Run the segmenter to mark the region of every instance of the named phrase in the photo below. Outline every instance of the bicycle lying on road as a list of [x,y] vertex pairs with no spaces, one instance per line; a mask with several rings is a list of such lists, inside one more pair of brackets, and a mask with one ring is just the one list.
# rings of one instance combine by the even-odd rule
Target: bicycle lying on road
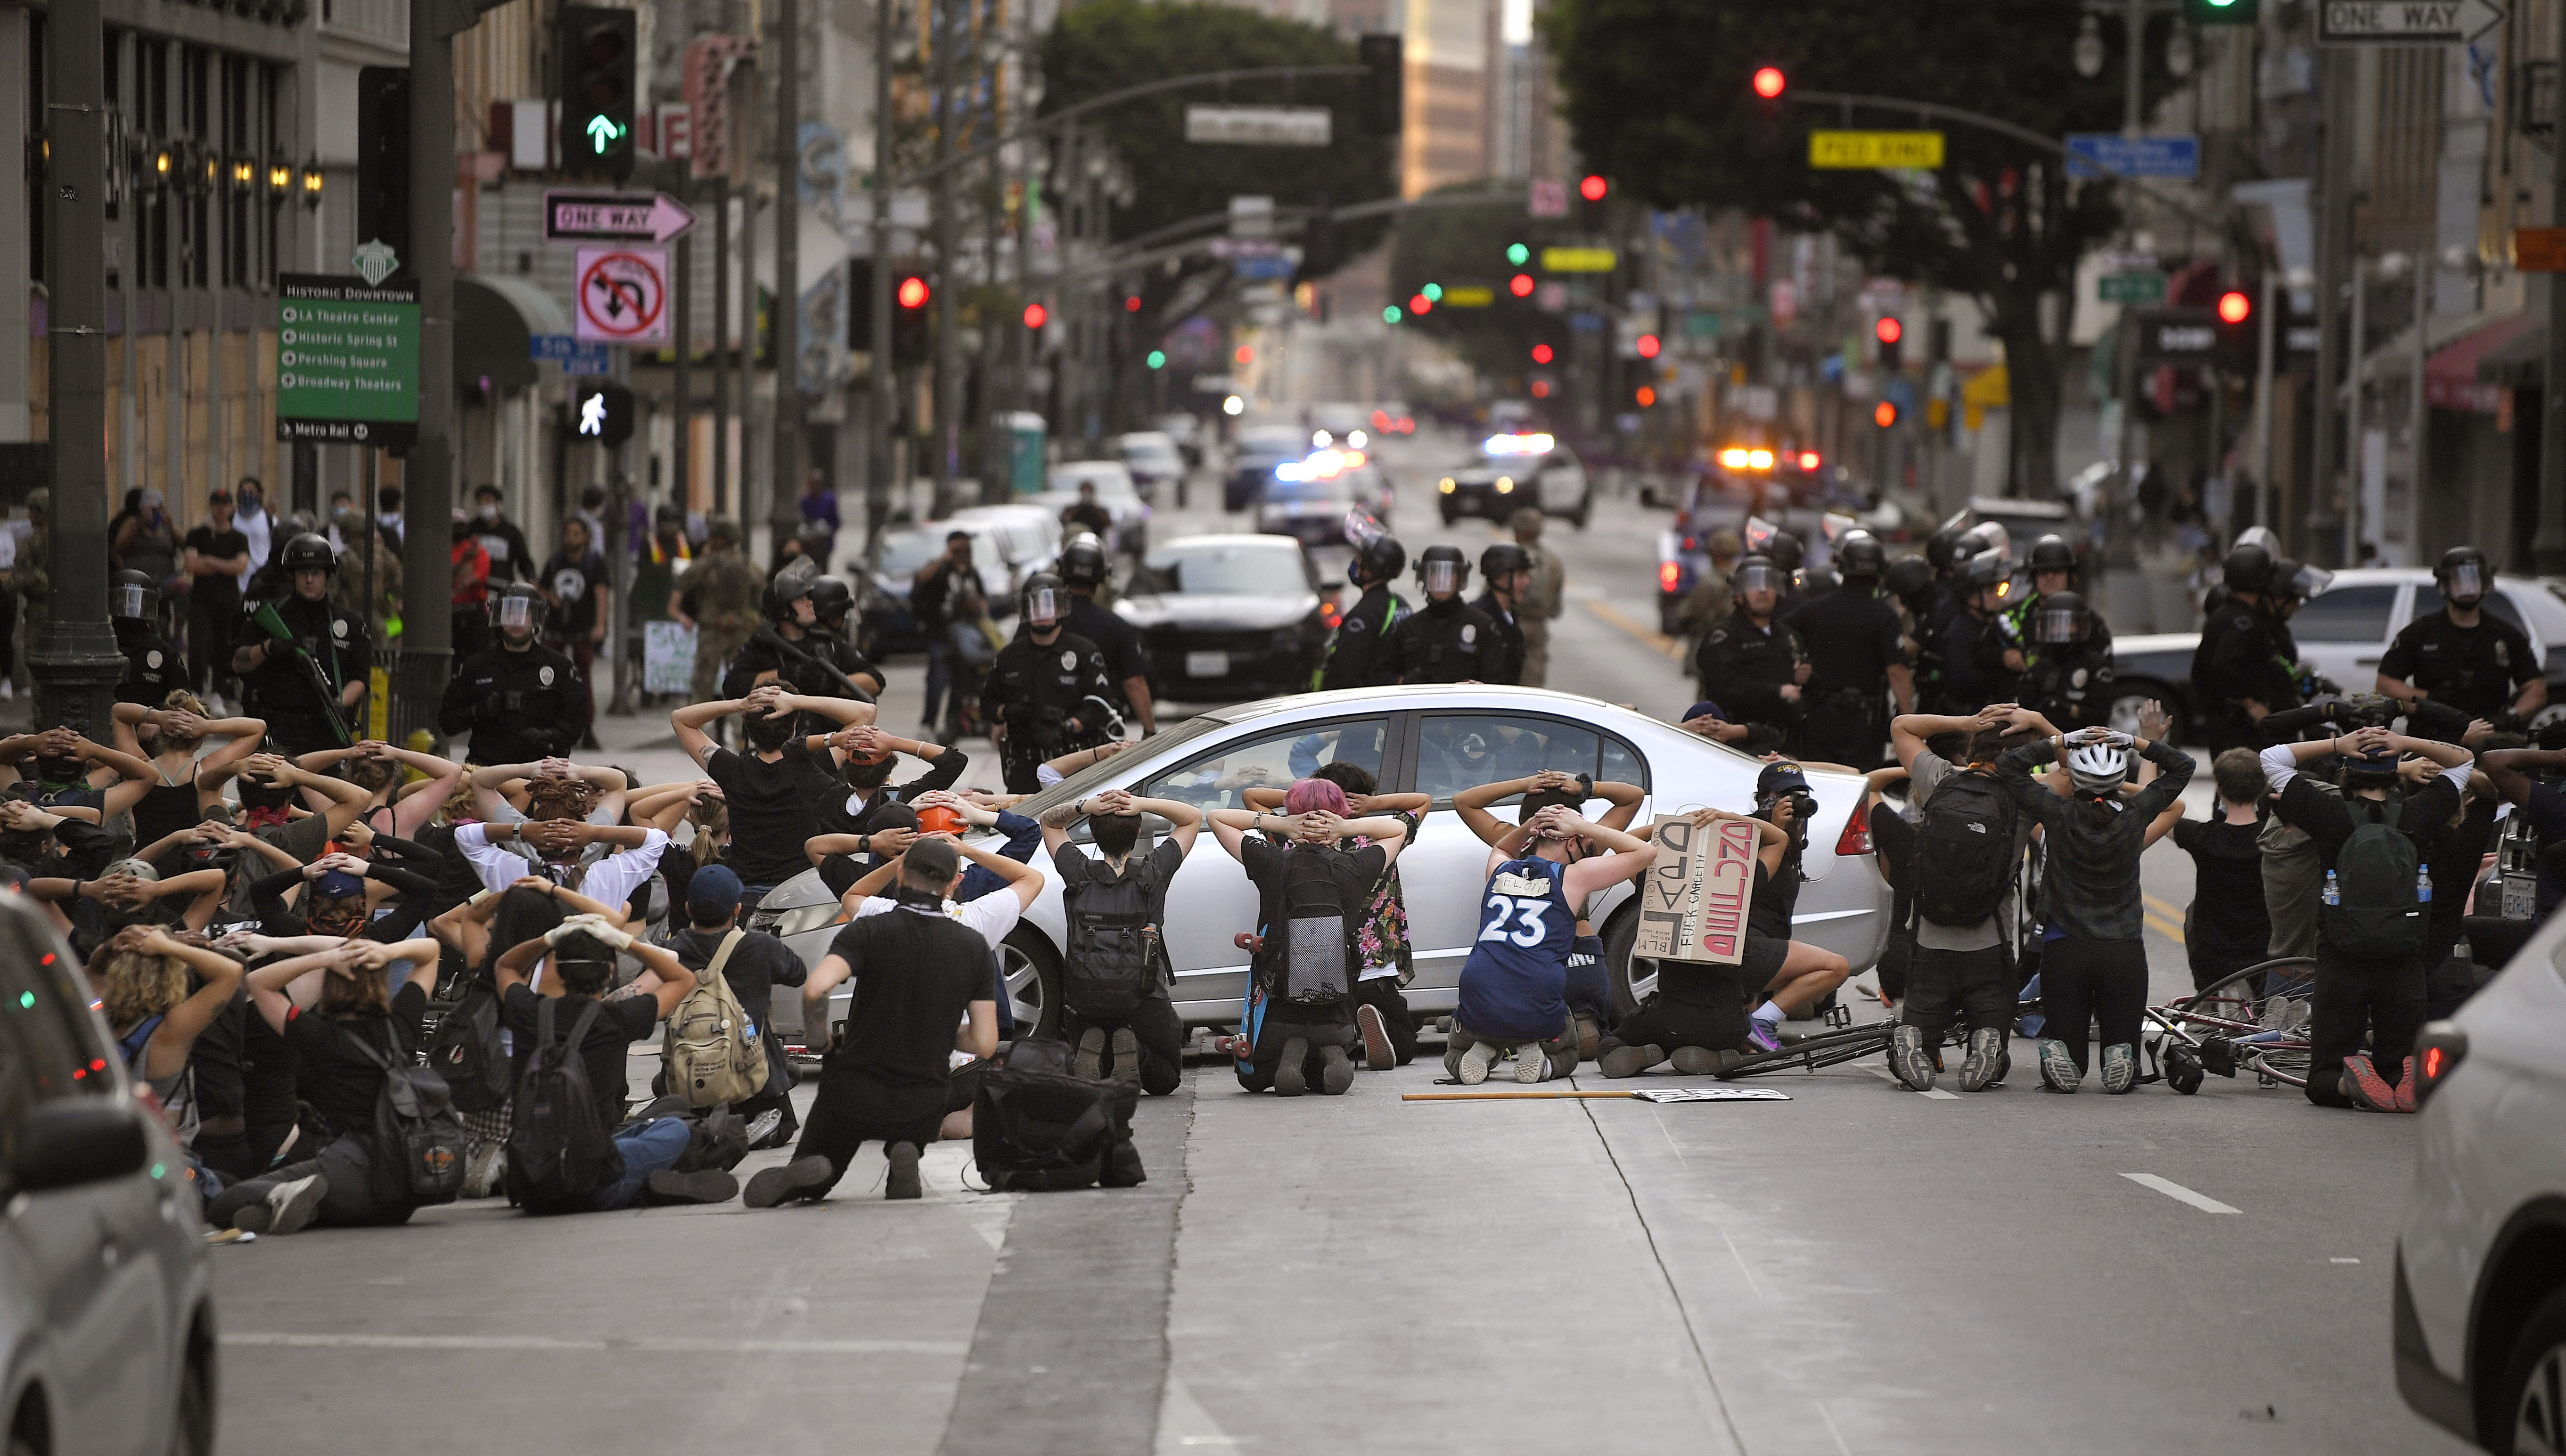
[[2229,975],[2190,995],[2146,1010],[2152,1030],[2146,1050],[2153,1070],[2180,1093],[2196,1093],[2206,1073],[2230,1078],[2249,1068],[2261,1087],[2304,1087],[2312,1058],[2310,1035],[2314,959],[2296,956],[2264,962]]

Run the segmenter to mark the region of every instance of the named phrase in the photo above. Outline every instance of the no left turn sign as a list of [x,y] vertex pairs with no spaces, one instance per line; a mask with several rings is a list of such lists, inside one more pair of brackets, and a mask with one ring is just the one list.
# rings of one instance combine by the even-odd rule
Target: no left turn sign
[[576,338],[585,341],[632,345],[659,345],[669,341],[666,249],[641,246],[578,248],[576,258],[577,287]]

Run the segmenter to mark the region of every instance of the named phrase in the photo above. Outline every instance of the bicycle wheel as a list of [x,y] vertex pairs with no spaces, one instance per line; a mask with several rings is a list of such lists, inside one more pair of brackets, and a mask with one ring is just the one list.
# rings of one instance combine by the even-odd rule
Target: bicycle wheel
[[1811,1073],[1886,1051],[1893,1024],[1882,1022],[1805,1039],[1771,1053],[1756,1053],[1737,1056],[1713,1075],[1723,1081],[1784,1071],[1802,1071]]
[[2300,957],[2265,962],[2234,973],[2164,1009],[2167,1017],[2196,1038],[2222,1038],[2232,1044],[2239,1060],[2275,1082],[2303,1087],[2311,1058],[2308,1039],[2313,991],[2313,959]]

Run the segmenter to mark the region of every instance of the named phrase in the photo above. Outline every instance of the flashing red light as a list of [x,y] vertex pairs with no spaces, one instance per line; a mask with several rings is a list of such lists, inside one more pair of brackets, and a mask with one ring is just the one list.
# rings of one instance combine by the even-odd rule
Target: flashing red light
[[1884,344],[1896,344],[1903,338],[1903,326],[1900,320],[1894,316],[1885,316],[1877,322],[1875,330],[1877,339]]
[[1517,298],[1526,298],[1532,295],[1536,287],[1535,280],[1528,274],[1517,274],[1512,277],[1508,285],[1510,293]]
[[1635,393],[1635,399],[1638,405],[1644,408],[1653,406],[1657,399],[1657,393],[1653,386],[1642,385]]
[[1531,381],[1528,391],[1536,398],[1547,398],[1551,390],[1550,382],[1544,379],[1536,379]]
[[1579,194],[1588,202],[1602,202],[1609,191],[1609,182],[1599,174],[1588,174],[1579,183]]
[[1409,305],[1410,312],[1418,315],[1423,315],[1431,312],[1433,305],[1432,301],[1422,294],[1411,295]]
[[2218,318],[2230,326],[2243,323],[2251,314],[2252,305],[2248,296],[2240,291],[2230,291],[2221,296],[2216,306]]
[[1898,418],[1898,408],[1894,403],[1884,400],[1876,405],[1873,415],[1876,425],[1885,429],[1895,425]]
[[928,300],[930,293],[929,287],[921,277],[909,276],[900,280],[896,293],[897,304],[903,309],[921,309]]
[[1551,363],[1555,356],[1552,347],[1547,344],[1536,344],[1531,350],[1531,358],[1537,364],[1546,364]]
[[1662,590],[1668,592],[1676,592],[1680,583],[1680,566],[1677,562],[1668,561],[1662,564],[1659,572]]
[[2442,1073],[2445,1056],[2443,1049],[2436,1046],[2425,1050],[2422,1066],[2423,1079],[2427,1082],[2437,1081]]
[[1137,295],[1131,295],[1126,297],[1124,305],[1127,313],[1139,313],[1143,306],[1143,299]]
[[1662,347],[1660,337],[1653,335],[1641,335],[1636,342],[1635,348],[1638,355],[1644,359],[1655,359],[1660,354]]
[[1802,451],[1797,458],[1800,468],[1805,471],[1813,471],[1819,468],[1821,463],[1821,457],[1817,451]]
[[1251,347],[1242,345],[1235,350],[1233,357],[1235,362],[1242,364],[1251,363],[1253,359],[1253,351]]
[[1786,79],[1778,68],[1768,66],[1757,70],[1752,77],[1752,87],[1756,95],[1766,100],[1777,99],[1786,88]]
[[1049,319],[1047,309],[1041,303],[1031,303],[1026,306],[1023,312],[1023,322],[1029,330],[1041,330]]

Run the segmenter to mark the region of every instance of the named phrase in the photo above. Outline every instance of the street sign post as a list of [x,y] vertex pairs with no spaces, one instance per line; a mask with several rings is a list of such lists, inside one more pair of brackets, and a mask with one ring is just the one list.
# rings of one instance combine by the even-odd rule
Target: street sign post
[[2097,281],[2097,295],[2099,303],[2151,307],[2164,303],[2168,289],[2168,276],[2161,272],[2133,272],[2101,276]]
[[1821,169],[1929,169],[1941,167],[1944,159],[1945,133],[1935,130],[1882,131],[1812,130],[1809,135],[1809,166]]
[[2451,45],[2472,43],[2506,22],[2510,11],[2490,0],[2321,0],[2318,16],[2318,40],[2321,45]]
[[532,335],[530,339],[530,358],[536,361],[548,361],[560,364],[567,375],[606,375],[610,370],[609,348],[602,344],[584,343],[571,335]]
[[666,243],[692,230],[696,221],[693,212],[668,194],[549,190],[544,195],[544,222],[547,241]]
[[2125,177],[2196,179],[2199,168],[2199,140],[2195,134],[2176,134],[2126,137],[2118,133],[2069,133],[2065,138],[2067,176],[2080,178]]
[[1615,270],[1618,260],[1614,249],[1606,247],[1545,247],[1540,254],[1540,265],[1543,271],[1553,273],[1609,273]]
[[416,441],[418,412],[419,294],[415,280],[376,284],[357,277],[288,274],[280,276],[277,307],[278,359],[276,425],[279,440],[359,444],[402,449]]
[[1185,140],[1194,143],[1309,146],[1324,147],[1332,144],[1332,114],[1328,109],[1273,106],[1234,106],[1191,104],[1185,111]]
[[656,345],[667,343],[669,330],[667,251],[657,247],[582,247],[576,252],[576,338],[604,344]]

